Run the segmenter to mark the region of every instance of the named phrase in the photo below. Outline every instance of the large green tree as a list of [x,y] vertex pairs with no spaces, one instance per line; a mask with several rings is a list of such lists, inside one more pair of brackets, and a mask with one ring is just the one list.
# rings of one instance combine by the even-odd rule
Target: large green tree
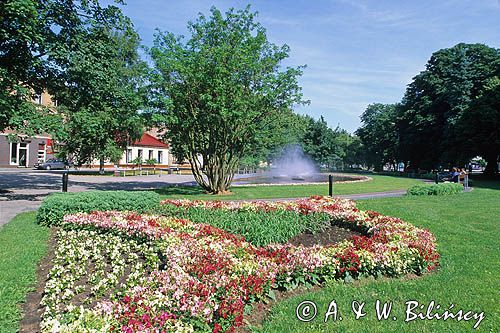
[[387,163],[395,165],[398,159],[397,150],[398,152],[398,135],[396,125],[397,117],[396,104],[385,104],[377,103],[368,105],[361,117],[362,126],[355,132],[363,144],[365,152],[366,163],[376,170],[382,170],[382,167]]
[[166,134],[178,155],[185,156],[190,162],[195,179],[209,193],[222,193],[228,190],[240,159],[251,150],[256,138],[264,131],[270,131],[267,120],[283,113],[289,113],[292,105],[303,102],[297,79],[302,73],[302,68],[282,68],[281,62],[290,55],[288,45],[278,46],[268,41],[265,29],[255,20],[256,16],[248,7],[244,10],[229,9],[224,15],[217,8],[212,8],[209,17],[200,14],[197,20],[188,24],[190,36],[187,40],[170,33],[158,33],[150,52],[154,65],[151,90],[153,105],[158,112],[156,118],[164,119],[164,124],[168,129]]
[[310,156],[316,164],[323,167],[330,168],[336,165],[341,160],[340,151],[337,140],[337,135],[336,131],[330,128],[322,116],[317,121],[312,118],[309,118],[309,124],[304,135],[302,145],[304,152]]
[[366,161],[366,151],[364,146],[359,136],[355,135],[351,135],[350,140],[346,149],[346,154],[344,158],[344,163],[350,168],[363,166],[367,164]]
[[45,89],[57,78],[59,73],[65,70],[68,56],[80,42],[76,37],[88,24],[89,20],[95,20],[112,25],[122,18],[120,10],[115,6],[101,6],[98,0],[2,0],[0,4],[0,132],[7,128],[30,134],[53,129],[60,120],[49,110],[36,107],[31,102],[32,97]]
[[244,166],[258,166],[262,161],[268,164],[273,160],[281,155],[283,149],[287,146],[301,144],[309,122],[309,118],[295,113],[291,111],[278,113],[261,120],[261,129],[255,136],[253,140],[250,144],[250,148],[241,159],[240,163]]
[[467,159],[477,156],[482,156],[487,162],[485,173],[490,174],[497,174],[500,151],[500,78],[496,76],[486,82],[482,90],[476,98],[472,100],[467,112],[463,113],[457,122],[457,132],[461,134],[462,139],[460,143],[462,158]]
[[[399,109],[398,130],[400,142],[400,152],[402,159],[409,162],[409,167],[415,169],[420,168],[429,169],[441,166],[464,164],[469,157],[462,154],[466,149],[464,144],[466,132],[461,131],[457,123],[463,116],[473,121],[480,121],[481,113],[472,110],[471,104],[481,95],[486,82],[500,73],[500,50],[481,44],[465,44],[461,43],[451,48],[439,50],[433,54],[427,64],[426,69],[417,75],[407,89]],[[476,145],[488,145],[488,136],[475,136],[477,140]],[[488,164],[496,164],[496,157],[489,153]]]
[[63,126],[56,137],[61,143],[61,152],[74,158],[77,164],[88,163],[99,159],[101,171],[106,160],[116,161],[120,158],[127,144],[140,137],[143,125],[139,111],[143,106],[142,90],[147,66],[138,55],[139,37],[128,20],[124,19],[121,23],[112,28],[97,22],[92,22],[92,26],[81,34],[78,46],[69,56],[66,70],[61,73],[61,80],[64,84],[54,88],[54,93],[59,103],[58,109],[64,116]]

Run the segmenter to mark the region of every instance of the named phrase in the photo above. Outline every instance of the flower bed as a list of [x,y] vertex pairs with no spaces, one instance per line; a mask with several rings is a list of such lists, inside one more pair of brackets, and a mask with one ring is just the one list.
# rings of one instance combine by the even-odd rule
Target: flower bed
[[[367,236],[357,237],[336,245],[307,247],[284,244],[274,244],[258,247],[246,242],[244,238],[209,225],[176,218],[119,212],[98,212],[67,215],[58,236],[60,246],[56,252],[56,264],[49,274],[44,301],[46,309],[42,326],[43,331],[80,332],[100,331],[133,332],[194,332],[226,332],[242,325],[245,305],[273,296],[273,289],[292,289],[301,284],[306,285],[318,284],[332,278],[354,278],[366,275],[381,275],[396,276],[408,273],[421,273],[436,267],[439,256],[435,249],[434,238],[428,231],[417,228],[396,218],[386,217],[376,213],[358,211],[353,201],[321,197],[314,197],[294,202],[260,203],[208,202],[179,200],[162,202],[184,208],[195,206],[216,209],[268,211],[275,210],[290,210],[300,214],[327,213],[334,222],[365,231]],[[83,278],[81,268],[75,262],[87,261],[112,263],[110,268],[97,267],[89,277]],[[82,290],[81,283],[88,283],[95,299],[79,308],[74,300]]]
[[188,219],[194,222],[209,224],[213,226],[227,231],[234,234],[244,236],[246,241],[256,246],[264,246],[273,243],[285,243],[294,237],[305,233],[312,234],[318,234],[324,231],[331,226],[330,217],[322,213],[312,213],[305,215],[291,210],[277,209],[269,210],[257,209],[250,205],[243,209],[208,209],[203,205],[178,206],[174,204],[162,204],[159,212],[164,215]]

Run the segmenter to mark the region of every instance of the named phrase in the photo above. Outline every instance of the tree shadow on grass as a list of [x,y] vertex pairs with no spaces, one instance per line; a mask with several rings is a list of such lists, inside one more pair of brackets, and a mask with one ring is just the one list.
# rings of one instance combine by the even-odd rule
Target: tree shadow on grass
[[198,186],[177,186],[173,185],[175,186],[167,186],[157,189],[153,190],[157,193],[161,195],[173,196],[176,195],[182,196],[187,195],[194,195],[207,194],[205,190]]
[[479,180],[473,179],[471,186],[477,188],[483,188],[487,189],[500,190],[500,180],[483,180],[477,179]]

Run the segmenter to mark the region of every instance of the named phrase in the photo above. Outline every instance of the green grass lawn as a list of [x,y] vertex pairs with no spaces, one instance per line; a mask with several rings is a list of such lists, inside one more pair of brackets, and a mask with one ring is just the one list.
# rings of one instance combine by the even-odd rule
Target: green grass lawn
[[[500,308],[499,304],[500,268],[499,224],[500,208],[500,182],[477,182],[473,192],[447,196],[427,196],[378,199],[359,202],[359,208],[375,210],[387,215],[397,216],[418,226],[429,228],[436,236],[442,257],[440,269],[436,272],[416,279],[399,279],[363,280],[351,284],[333,283],[318,291],[308,293],[282,301],[274,305],[271,314],[258,331],[263,332],[473,332],[474,321],[422,321],[404,322],[405,301],[414,300],[426,305],[433,300],[446,310],[451,303],[455,304],[455,309],[471,310],[477,312],[484,311],[485,317],[479,328],[480,332],[500,332]],[[19,305],[34,285],[36,265],[47,250],[48,229],[34,223],[35,213],[23,213],[0,229],[0,332],[17,332],[20,316]],[[381,176],[375,176],[372,182],[337,185],[338,193],[359,193],[406,188],[416,181],[410,179]],[[318,318],[309,323],[300,323],[295,316],[295,308],[302,300],[312,300],[318,303]],[[393,301],[393,311],[389,320],[378,321],[375,316],[374,305],[376,299],[386,302]],[[337,301],[343,321],[323,323],[324,315],[328,305],[333,300]],[[322,187],[317,188],[317,193],[304,189],[289,189],[274,186],[275,193],[290,197],[324,193]],[[248,188],[247,192],[236,193],[228,198],[254,198],[272,195],[273,189],[263,193],[258,191],[267,188]],[[355,321],[350,307],[353,300],[365,302],[366,316]],[[191,197],[203,197],[192,192]],[[397,320],[393,321],[391,316],[396,316]]]
[[18,215],[8,224],[0,228],[0,332],[4,333],[13,332],[17,332],[20,318],[20,303],[24,300],[27,293],[33,289],[36,279],[35,273],[37,264],[47,251],[47,242],[49,233],[47,228],[35,224],[35,212],[30,212]]
[[[264,199],[265,198],[286,198],[307,197],[313,195],[328,195],[328,184],[322,184],[320,185],[292,185],[270,186],[240,186],[231,188],[232,194],[216,196],[204,193],[203,189],[199,187],[189,186],[177,186],[165,187],[156,191],[161,195],[163,199],[176,199],[180,198],[191,199],[216,200]],[[366,182],[334,184],[334,194],[339,195],[386,191],[406,189],[419,182],[418,180],[407,178],[389,176],[369,175],[374,179]]]
[[[478,332],[500,332],[500,243],[499,239],[500,229],[500,182],[478,182],[474,191],[457,195],[443,196],[390,198],[360,201],[358,206],[363,209],[372,209],[387,215],[397,216],[418,226],[428,228],[436,235],[439,249],[442,256],[440,271],[415,279],[387,279],[375,281],[362,281],[352,284],[334,283],[316,292],[312,292],[289,299],[275,305],[260,331],[266,332],[471,332],[475,321],[431,321],[417,320],[405,323],[406,301],[415,300],[426,307],[432,300],[441,305],[440,313],[449,308],[450,303],[455,304],[454,310],[461,309],[467,311],[484,312],[485,319],[481,322]],[[309,323],[300,322],[295,316],[296,306],[304,300],[310,300],[317,303],[318,317]],[[386,302],[393,301],[393,310],[388,320],[377,321],[375,314],[374,305],[377,299]],[[343,321],[324,323],[324,315],[332,299],[337,302]],[[366,303],[365,308],[366,316],[355,321],[350,304],[355,300]]]

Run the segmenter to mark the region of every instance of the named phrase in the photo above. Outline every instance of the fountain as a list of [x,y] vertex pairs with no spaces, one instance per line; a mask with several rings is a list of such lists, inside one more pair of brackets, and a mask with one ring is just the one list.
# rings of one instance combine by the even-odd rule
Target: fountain
[[[236,185],[262,185],[266,184],[271,185],[301,184],[322,183],[328,182],[328,175],[331,173],[321,173],[311,158],[305,153],[300,145],[288,145],[283,150],[279,157],[275,159],[271,165],[270,170],[250,176],[246,175],[237,176],[233,184]],[[364,176],[350,175],[336,173],[334,176],[334,182],[355,181],[359,181],[368,178]]]
[[306,155],[300,145],[287,145],[283,151],[280,157],[275,160],[272,164],[270,174],[275,178],[288,178],[296,180],[303,180],[308,177],[318,173],[318,169],[310,157]]

